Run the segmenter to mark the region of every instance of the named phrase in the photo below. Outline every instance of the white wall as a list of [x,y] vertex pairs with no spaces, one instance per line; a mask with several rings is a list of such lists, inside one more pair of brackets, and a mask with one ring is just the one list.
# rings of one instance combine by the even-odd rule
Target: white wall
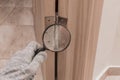
[[105,69],[109,66],[120,66],[120,0],[104,0],[104,4],[103,8],[102,17],[100,30],[98,44],[95,64],[94,73],[94,80],[98,80],[98,78]]

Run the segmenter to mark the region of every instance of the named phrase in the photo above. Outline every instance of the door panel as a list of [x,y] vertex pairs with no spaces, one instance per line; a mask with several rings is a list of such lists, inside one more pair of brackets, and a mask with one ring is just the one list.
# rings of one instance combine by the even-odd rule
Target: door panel
[[58,59],[58,79],[61,80],[92,80],[93,69],[95,56],[96,50],[97,41],[98,37],[100,22],[101,15],[102,9],[103,0],[68,0],[59,0],[59,15],[63,17],[67,17],[68,19],[68,24],[67,26],[71,33],[72,38],[71,43],[68,49],[64,52],[59,54]]
[[[68,18],[68,22],[67,27],[70,31],[71,35],[71,42],[69,46],[65,51],[58,54],[58,80],[73,80],[73,65],[74,63],[73,64],[74,57],[74,53],[73,55],[75,48],[75,43],[76,35],[75,30],[76,32],[77,20],[76,22],[77,18],[77,10],[73,8],[77,8],[77,5],[75,1],[73,0],[72,1],[74,2],[71,7],[69,4],[69,0],[59,0],[59,16],[63,17]],[[74,14],[75,15],[69,11],[73,10]],[[76,4],[76,5],[73,6],[73,4]]]
[[[34,24],[36,25],[34,25],[36,36],[36,40],[42,44],[42,36],[43,32],[45,29],[45,17],[48,16],[55,16],[55,0],[33,0],[33,5],[34,19]],[[49,52],[48,50],[47,54],[48,52],[48,57],[45,63],[44,64],[43,68],[44,80],[54,80],[54,61],[55,57],[54,59],[54,53],[53,52]]]

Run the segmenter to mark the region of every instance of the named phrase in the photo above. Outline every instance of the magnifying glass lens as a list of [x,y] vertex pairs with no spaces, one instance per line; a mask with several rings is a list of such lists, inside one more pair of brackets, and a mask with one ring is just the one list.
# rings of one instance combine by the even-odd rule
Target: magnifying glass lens
[[70,31],[69,33],[68,29],[63,26],[54,24],[54,25],[51,26],[46,29],[43,36],[43,40],[44,46],[48,49],[52,51],[63,51],[66,47],[67,49],[68,44],[69,45],[71,38]]

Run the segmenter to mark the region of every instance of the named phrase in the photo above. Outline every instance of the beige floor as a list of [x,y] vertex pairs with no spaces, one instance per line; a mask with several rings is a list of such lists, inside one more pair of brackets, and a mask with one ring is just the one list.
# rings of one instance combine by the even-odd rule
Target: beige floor
[[[31,41],[35,40],[34,28],[32,27],[34,26],[33,23],[32,4],[32,0],[0,0],[0,68],[2,68],[10,57],[18,50],[22,49],[23,48]],[[36,80],[40,80],[40,75],[40,74],[36,76],[38,76]],[[41,73],[41,71],[37,71],[40,73]]]

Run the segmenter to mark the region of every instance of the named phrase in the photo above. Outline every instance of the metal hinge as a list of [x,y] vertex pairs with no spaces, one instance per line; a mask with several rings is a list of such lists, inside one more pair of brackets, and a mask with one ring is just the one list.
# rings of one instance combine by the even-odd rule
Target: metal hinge
[[[55,22],[55,17],[53,16],[49,16],[45,17],[45,26],[47,27],[51,25],[55,24],[56,20]],[[67,25],[67,18],[62,17],[58,16],[58,24],[63,26],[66,27]]]

